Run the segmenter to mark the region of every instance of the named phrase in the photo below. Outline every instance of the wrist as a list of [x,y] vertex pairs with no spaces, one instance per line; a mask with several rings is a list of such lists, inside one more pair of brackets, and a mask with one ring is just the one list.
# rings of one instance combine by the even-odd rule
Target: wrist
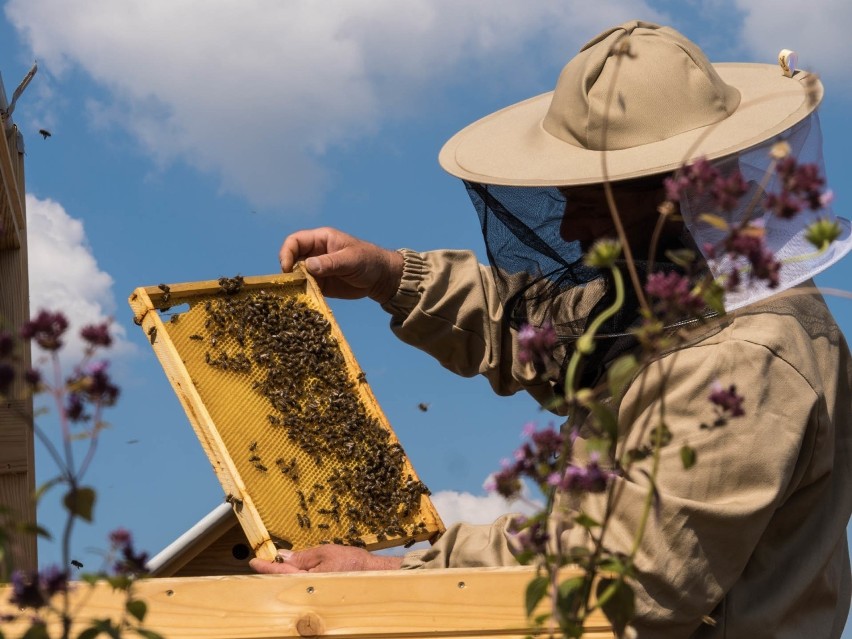
[[365,568],[368,570],[396,570],[400,569],[402,565],[403,557],[396,556],[380,555],[370,554],[370,560]]
[[404,260],[402,254],[397,251],[384,250],[382,257],[384,262],[384,269],[385,276],[381,278],[375,291],[370,293],[370,298],[380,304],[384,304],[390,301],[395,295],[400,285],[402,279],[404,264]]

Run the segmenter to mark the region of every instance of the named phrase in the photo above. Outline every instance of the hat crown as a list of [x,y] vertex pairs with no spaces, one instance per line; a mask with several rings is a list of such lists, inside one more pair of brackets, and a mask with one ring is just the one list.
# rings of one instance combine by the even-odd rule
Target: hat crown
[[740,103],[740,91],[724,82],[699,47],[674,29],[636,20],[607,30],[586,44],[562,70],[542,126],[547,133],[573,145],[592,150],[619,150],[659,141],[721,121],[733,113]]

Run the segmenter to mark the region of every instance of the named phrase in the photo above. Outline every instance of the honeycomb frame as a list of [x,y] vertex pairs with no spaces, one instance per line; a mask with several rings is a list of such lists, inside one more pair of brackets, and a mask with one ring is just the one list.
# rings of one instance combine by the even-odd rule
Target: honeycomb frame
[[375,397],[314,279],[298,267],[293,273],[138,287],[129,298],[135,321],[144,331],[191,424],[257,557],[273,560],[279,548],[301,548],[328,542],[360,546],[373,550],[428,540],[435,542],[445,527]]

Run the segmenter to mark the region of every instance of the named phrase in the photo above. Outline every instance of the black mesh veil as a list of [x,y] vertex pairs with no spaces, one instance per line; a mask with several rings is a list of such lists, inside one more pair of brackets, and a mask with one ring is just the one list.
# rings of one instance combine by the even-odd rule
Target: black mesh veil
[[[552,377],[559,379],[574,341],[581,335],[589,319],[611,304],[614,298],[609,272],[587,266],[582,261],[584,248],[578,240],[566,241],[560,233],[568,197],[558,187],[521,187],[489,185],[465,181],[465,186],[479,216],[487,253],[504,311],[504,319],[511,329],[518,330],[525,325],[540,327],[551,323],[558,337],[557,360],[560,371],[550,371]],[[581,381],[585,386],[594,383],[609,361],[636,342],[625,331],[638,320],[638,304],[632,287],[627,284],[627,301],[621,311],[602,326],[594,354],[586,360]]]

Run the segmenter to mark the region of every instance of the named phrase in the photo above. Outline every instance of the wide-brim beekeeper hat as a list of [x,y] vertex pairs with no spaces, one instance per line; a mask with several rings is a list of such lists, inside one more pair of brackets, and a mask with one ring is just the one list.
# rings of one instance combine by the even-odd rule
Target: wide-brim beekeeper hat
[[[587,43],[560,73],[555,90],[507,107],[469,125],[447,141],[438,158],[443,168],[455,176],[480,183],[521,186],[567,186],[633,178],[674,171],[686,161],[701,156],[712,160],[749,148],[783,132],[812,113],[822,98],[823,88],[817,77],[801,70],[786,78],[778,64],[736,63],[711,64],[701,49],[674,29],[642,21],[632,21],[606,31]],[[601,153],[606,152],[607,176],[602,170]]]
[[[443,169],[464,180],[480,216],[492,264],[505,272],[538,270],[539,277],[568,269],[579,284],[578,270],[564,258],[566,250],[554,228],[565,210],[556,187],[564,194],[576,186],[634,179],[670,173],[699,158],[730,165],[735,160],[745,180],[768,192],[773,186],[771,149],[776,142],[786,141],[799,161],[822,165],[821,137],[816,109],[823,97],[823,86],[815,74],[795,69],[794,56],[780,57],[777,63],[711,63],[699,47],[674,29],[642,21],[632,21],[610,29],[588,42],[563,68],[554,90],[506,107],[467,126],[449,140],[438,155]],[[781,260],[792,258],[779,287],[768,290],[753,287],[741,294],[729,293],[724,304],[729,311],[804,281],[831,265],[852,249],[849,221],[834,216],[827,203],[822,211],[809,211],[791,221],[765,217],[766,244]],[[801,254],[814,252],[806,240],[805,227],[816,218],[836,219],[842,233],[829,249],[802,261]],[[700,248],[709,229],[701,227],[704,202],[681,199],[681,212],[691,234]],[[741,219],[758,219],[767,212],[746,210],[744,205],[730,216],[732,226]],[[717,266],[711,255],[705,255],[712,272]]]

